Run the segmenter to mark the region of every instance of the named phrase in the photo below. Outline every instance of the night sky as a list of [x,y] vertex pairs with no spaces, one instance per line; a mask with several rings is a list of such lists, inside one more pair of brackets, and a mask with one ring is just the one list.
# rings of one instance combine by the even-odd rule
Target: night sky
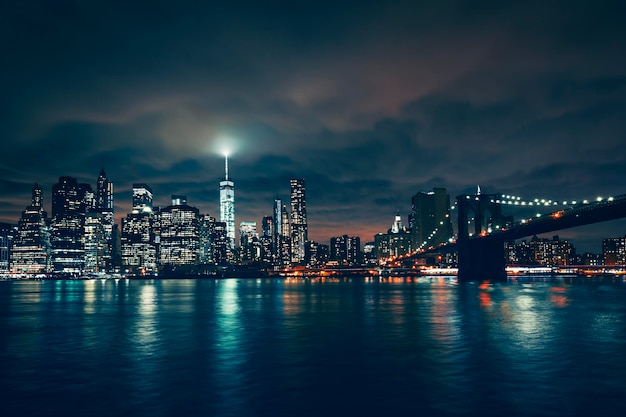
[[[385,1],[278,3],[155,1],[24,1],[0,5],[0,32],[3,42],[0,70],[1,157],[0,164],[0,220],[15,223],[29,200],[33,182],[43,185],[48,211],[52,184],[65,174],[94,185],[101,166],[115,185],[116,222],[130,210],[132,182],[145,182],[153,187],[156,205],[167,206],[171,194],[187,194],[190,205],[219,218],[218,185],[223,173],[222,148],[231,148],[230,169],[235,183],[236,221],[258,221],[271,213],[274,196],[289,200],[289,178],[306,178],[310,238],[326,243],[330,235],[360,235],[363,242],[388,229],[398,209],[406,223],[412,194],[435,187],[446,187],[452,196],[473,191],[512,193],[526,198],[577,199],[626,194],[626,1]],[[626,220],[559,233],[572,239],[579,249],[600,252],[601,237],[626,235]]]

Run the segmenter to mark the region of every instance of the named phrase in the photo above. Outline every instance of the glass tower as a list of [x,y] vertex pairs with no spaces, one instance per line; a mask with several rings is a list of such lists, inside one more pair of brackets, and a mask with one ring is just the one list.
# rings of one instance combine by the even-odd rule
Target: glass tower
[[292,262],[297,263],[303,263],[305,259],[305,243],[308,239],[308,232],[306,206],[305,179],[290,179],[291,191],[291,244]]
[[225,155],[225,177],[220,183],[220,221],[226,224],[226,232],[228,243],[228,251],[232,252],[235,247],[235,222],[234,199],[234,182],[229,178],[228,171],[228,159]]

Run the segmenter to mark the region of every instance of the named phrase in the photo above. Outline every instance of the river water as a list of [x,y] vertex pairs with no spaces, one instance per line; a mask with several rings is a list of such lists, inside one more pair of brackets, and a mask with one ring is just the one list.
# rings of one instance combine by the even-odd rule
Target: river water
[[622,414],[626,407],[626,285],[621,278],[524,278],[498,284],[477,283],[459,284],[451,277],[383,279],[376,278],[287,280],[281,279],[29,281],[0,282],[0,416],[375,416],[404,415],[557,416]]

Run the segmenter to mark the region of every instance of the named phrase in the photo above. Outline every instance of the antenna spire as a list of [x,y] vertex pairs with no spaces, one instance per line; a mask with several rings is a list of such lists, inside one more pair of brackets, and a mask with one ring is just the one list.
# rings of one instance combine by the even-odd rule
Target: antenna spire
[[228,156],[229,155],[225,154],[225,180],[228,180]]

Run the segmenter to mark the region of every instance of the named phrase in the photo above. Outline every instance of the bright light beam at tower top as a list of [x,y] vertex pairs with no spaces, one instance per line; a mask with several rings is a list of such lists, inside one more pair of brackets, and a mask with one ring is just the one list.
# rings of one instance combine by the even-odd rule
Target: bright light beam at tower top
[[228,180],[228,155],[229,153],[226,149],[223,153],[225,158],[225,180],[229,181]]

